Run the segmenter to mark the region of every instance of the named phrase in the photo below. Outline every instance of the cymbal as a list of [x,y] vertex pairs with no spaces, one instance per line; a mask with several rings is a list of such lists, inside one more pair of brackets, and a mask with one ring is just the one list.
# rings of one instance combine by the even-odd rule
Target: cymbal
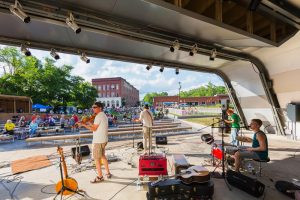
[[252,143],[252,139],[250,137],[244,136],[238,136],[235,138],[239,141],[248,143]]

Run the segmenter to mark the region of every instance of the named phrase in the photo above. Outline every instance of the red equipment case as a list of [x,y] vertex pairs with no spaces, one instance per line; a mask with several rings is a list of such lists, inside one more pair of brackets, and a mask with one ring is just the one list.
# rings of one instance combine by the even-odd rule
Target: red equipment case
[[167,160],[165,156],[160,154],[155,154],[157,155],[141,155],[139,159],[139,176],[148,175],[146,176],[151,176],[168,175],[167,168]]

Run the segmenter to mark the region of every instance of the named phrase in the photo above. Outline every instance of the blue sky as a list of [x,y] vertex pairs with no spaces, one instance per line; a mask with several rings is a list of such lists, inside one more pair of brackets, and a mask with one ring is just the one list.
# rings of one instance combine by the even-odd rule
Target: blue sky
[[[175,70],[170,68],[165,68],[163,73],[159,72],[160,67],[154,66],[148,72],[146,69],[146,65],[124,62],[89,57],[92,61],[88,64],[83,62],[78,55],[64,54],[60,53],[60,58],[56,63],[57,66],[61,66],[65,64],[73,66],[72,75],[82,76],[87,81],[91,82],[92,78],[122,77],[135,87],[140,91],[140,99],[142,99],[145,94],[151,92],[162,92],[166,91],[170,95],[177,95],[179,86],[178,82],[181,82],[183,92],[206,84],[210,81],[215,85],[225,85],[219,76],[213,74],[190,71],[184,70],[180,70],[179,76],[175,74]],[[42,60],[46,57],[50,57],[49,52],[45,51],[30,49],[33,55]]]

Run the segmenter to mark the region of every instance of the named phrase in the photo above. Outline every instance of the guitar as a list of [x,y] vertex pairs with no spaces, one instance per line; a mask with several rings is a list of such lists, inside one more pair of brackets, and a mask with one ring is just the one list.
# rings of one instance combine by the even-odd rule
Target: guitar
[[183,170],[182,170],[178,177],[183,183],[188,184],[195,183],[193,182],[200,183],[204,183],[209,181],[210,179],[210,175],[209,171],[205,168],[197,165],[198,166],[194,166],[187,168],[189,169]]
[[[63,180],[64,186],[71,190],[64,190],[62,191],[62,195],[68,195],[73,194],[73,193],[78,190],[78,184],[76,180],[70,177],[68,177],[68,174],[65,159],[63,151],[63,148],[62,148],[58,146],[57,151],[61,157],[61,161],[63,168]],[[60,181],[56,184],[55,189],[57,193],[61,192],[62,188],[62,181]],[[75,191],[73,192],[71,191]]]

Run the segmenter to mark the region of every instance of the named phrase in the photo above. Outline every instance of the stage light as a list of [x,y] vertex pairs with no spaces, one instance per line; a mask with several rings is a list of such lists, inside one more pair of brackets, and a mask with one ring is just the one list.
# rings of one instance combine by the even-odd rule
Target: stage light
[[73,31],[77,34],[81,32],[81,28],[79,27],[75,21],[72,13],[70,13],[70,15],[67,19],[66,17],[66,22],[69,27],[73,29]]
[[164,67],[162,65],[159,70],[161,72],[165,71],[164,70]]
[[27,45],[22,44],[21,47],[21,52],[24,53],[25,56],[31,56],[31,53],[26,46]]
[[152,67],[152,65],[147,65],[146,69],[149,71]]
[[11,5],[9,9],[10,9],[11,13],[20,18],[23,22],[28,23],[29,23],[31,19],[30,18],[23,10],[21,4],[16,0],[14,5]]
[[179,68],[177,67],[175,71],[175,74],[178,75],[179,73]]
[[214,61],[214,60],[216,57],[217,53],[216,49],[212,49],[211,52],[211,54],[209,59],[210,61]]
[[82,56],[80,57],[82,61],[87,62],[85,63],[90,63],[90,60],[86,55],[84,52],[80,55]]
[[170,48],[170,51],[173,52],[176,50],[178,50],[180,47],[179,41],[177,40],[175,40]]
[[56,60],[60,59],[60,56],[57,54],[55,49],[51,49],[50,55]]
[[196,54],[198,49],[197,44],[194,44],[192,47],[192,48],[189,53],[190,56],[194,56],[194,54]]

